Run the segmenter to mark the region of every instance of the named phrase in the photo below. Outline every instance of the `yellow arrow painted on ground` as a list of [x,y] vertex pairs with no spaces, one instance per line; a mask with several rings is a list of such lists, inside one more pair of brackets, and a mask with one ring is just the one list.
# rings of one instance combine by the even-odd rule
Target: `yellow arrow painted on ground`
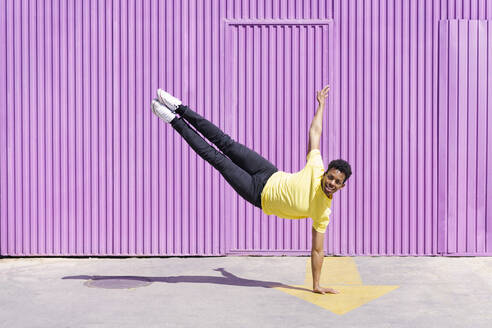
[[304,300],[319,306],[336,314],[342,315],[371,301],[382,296],[399,287],[394,285],[389,286],[385,285],[363,285],[355,261],[349,257],[325,257],[320,278],[320,286],[333,288],[341,292],[338,294],[317,294],[312,292],[312,281],[311,260],[308,259],[306,265],[306,277],[304,285],[296,285],[288,287],[273,287],[276,289]]

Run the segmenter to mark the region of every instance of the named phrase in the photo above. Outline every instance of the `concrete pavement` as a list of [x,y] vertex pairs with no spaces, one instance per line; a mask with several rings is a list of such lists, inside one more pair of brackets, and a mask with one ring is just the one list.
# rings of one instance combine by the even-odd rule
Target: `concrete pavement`
[[0,327],[251,327],[492,327],[492,257],[326,257],[323,269],[323,286],[342,290],[341,295],[320,295],[309,292],[310,276],[309,257],[228,257],[115,258],[0,258]]

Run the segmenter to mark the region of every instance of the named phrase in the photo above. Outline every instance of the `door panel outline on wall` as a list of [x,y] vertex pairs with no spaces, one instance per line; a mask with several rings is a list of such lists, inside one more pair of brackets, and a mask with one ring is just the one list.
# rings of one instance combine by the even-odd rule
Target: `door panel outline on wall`
[[[237,27],[252,26],[252,27],[273,26],[289,27],[298,26],[321,27],[322,31],[322,38],[328,37],[329,42],[327,47],[322,48],[322,56],[328,58],[330,69],[326,68],[327,73],[325,77],[330,81],[333,81],[333,55],[328,56],[328,50],[333,49],[334,41],[333,20],[224,20],[222,23],[222,42],[223,48],[221,52],[222,57],[221,61],[223,69],[221,75],[224,86],[222,89],[221,103],[223,110],[221,125],[225,128],[225,132],[229,134],[236,133],[233,126],[237,112],[238,104],[238,100],[235,92],[229,92],[236,82],[237,77],[232,73],[237,64],[237,57],[230,55]],[[222,234],[221,241],[225,247],[225,254],[249,254],[247,255],[259,254],[264,255],[269,254],[282,255],[280,254],[299,255],[305,255],[309,253],[309,250],[292,250],[286,249],[280,250],[254,249],[233,249],[233,235],[239,230],[234,228],[234,224],[231,220],[235,219],[232,212],[231,197],[236,197],[234,191],[224,182],[221,189],[221,202],[223,205],[221,211],[222,214],[221,219]],[[333,97],[328,98],[328,106],[332,105]],[[248,205],[256,211],[261,211],[249,204]]]
[[[486,134],[488,128],[482,120],[489,108],[487,108],[487,82],[485,77],[485,89],[478,85],[488,73],[482,69],[491,63],[491,54],[480,48],[482,42],[487,48],[490,43],[491,21],[465,20],[444,20],[439,22],[439,61],[438,88],[439,92],[438,113],[439,120],[438,133],[438,253],[442,255],[471,255],[476,256],[491,255],[490,248],[487,244],[491,242],[487,214],[484,210],[487,201],[479,190],[487,188],[487,184],[479,175],[485,173],[485,180],[490,167],[490,162],[486,168],[479,145],[487,147],[487,138],[481,139],[480,131]],[[460,188],[458,180],[466,176],[465,183],[466,188]],[[475,181],[474,188],[469,189],[470,180]],[[478,193],[469,195],[469,190],[475,189]],[[471,152],[467,149],[477,147],[477,152]],[[459,156],[466,152],[465,160]],[[470,132],[477,138],[470,138]],[[471,172],[472,179],[467,176]],[[470,159],[471,154],[475,157]]]

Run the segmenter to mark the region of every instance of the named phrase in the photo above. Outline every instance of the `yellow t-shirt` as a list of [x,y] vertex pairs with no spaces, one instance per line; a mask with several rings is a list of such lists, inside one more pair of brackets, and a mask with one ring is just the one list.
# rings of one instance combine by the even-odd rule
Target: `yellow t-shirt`
[[332,200],[323,191],[321,187],[321,179],[325,170],[319,149],[312,149],[307,156],[307,161],[305,166],[301,171],[294,173],[290,173],[278,171],[271,176],[267,181],[261,195],[262,209],[264,213],[268,215],[272,214],[282,218],[291,219],[298,219],[310,217],[313,219],[313,228],[319,232],[324,233],[329,222],[330,209]]

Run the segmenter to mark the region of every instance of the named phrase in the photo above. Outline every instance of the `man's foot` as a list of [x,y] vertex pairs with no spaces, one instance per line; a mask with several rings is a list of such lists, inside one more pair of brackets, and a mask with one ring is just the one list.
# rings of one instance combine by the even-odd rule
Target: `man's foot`
[[182,103],[180,100],[174,97],[165,91],[161,89],[158,89],[157,92],[158,99],[159,101],[173,112],[177,111],[176,110]]
[[151,106],[152,108],[153,113],[168,123],[169,123],[174,119],[176,115],[170,110],[165,106],[160,103],[157,99],[153,99]]

